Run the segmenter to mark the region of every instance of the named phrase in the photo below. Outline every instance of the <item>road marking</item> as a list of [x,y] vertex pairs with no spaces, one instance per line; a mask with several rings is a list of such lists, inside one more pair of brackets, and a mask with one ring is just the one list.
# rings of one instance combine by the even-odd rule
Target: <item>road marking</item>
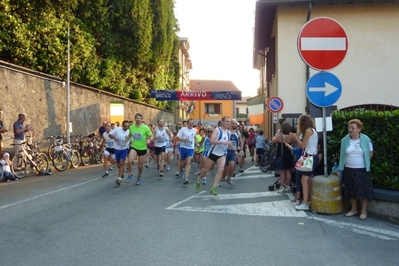
[[9,204],[1,206],[0,205],[0,210],[17,205],[37,199],[42,197],[50,195],[67,190],[73,188],[90,183],[98,180],[102,179],[101,177],[99,178],[95,178],[95,179],[80,183],[67,187],[56,190],[49,192],[36,196],[19,201]]
[[197,197],[197,196],[202,194],[206,192],[207,191],[201,191],[201,192],[186,199],[172,205],[166,208],[167,209],[174,209],[176,206],[181,205],[181,204],[190,200],[193,198]]

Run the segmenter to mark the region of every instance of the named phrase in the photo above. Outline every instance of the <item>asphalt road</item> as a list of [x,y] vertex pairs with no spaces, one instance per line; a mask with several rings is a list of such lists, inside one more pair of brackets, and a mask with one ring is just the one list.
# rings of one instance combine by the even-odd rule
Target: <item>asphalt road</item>
[[247,159],[245,172],[236,176],[234,187],[226,185],[218,189],[218,197],[209,195],[210,184],[203,186],[199,192],[195,189],[194,174],[190,175],[191,184],[184,186],[180,178],[175,178],[176,166],[160,180],[154,165],[144,172],[141,186],[123,182],[120,187],[115,186],[116,170],[111,171],[110,177],[102,178],[103,170],[101,166],[95,165],[73,169],[50,176],[34,176],[10,183],[0,183],[0,266],[42,265],[236,265],[397,265],[399,260],[399,226],[370,217],[363,222],[356,217],[347,218],[343,214],[327,215],[298,211],[290,203],[290,194],[278,194],[267,189],[276,179],[272,173],[262,173]]

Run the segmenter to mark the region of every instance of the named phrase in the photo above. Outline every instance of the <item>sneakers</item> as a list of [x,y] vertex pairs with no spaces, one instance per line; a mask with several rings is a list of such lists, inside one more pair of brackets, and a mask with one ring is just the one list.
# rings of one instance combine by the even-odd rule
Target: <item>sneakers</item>
[[308,210],[309,210],[309,205],[307,204],[301,204],[294,207],[298,210],[305,210],[303,211]]
[[5,182],[9,183],[11,181],[9,179]]
[[113,170],[114,169],[112,164],[109,169],[109,170]]
[[222,187],[222,182],[219,182],[218,185],[218,187]]
[[244,171],[242,167],[240,167],[239,173],[243,173]]
[[120,185],[122,181],[122,178],[120,177],[118,177],[116,181],[117,186],[121,186]]
[[132,175],[128,175],[126,182],[127,183],[128,183],[132,180],[133,176]]
[[170,171],[170,167],[169,164],[166,168],[167,171]]
[[180,171],[177,171],[175,175],[177,177],[181,176],[180,175]]
[[235,186],[235,182],[234,184],[231,180],[228,180],[225,182],[232,186]]
[[149,166],[148,163],[147,165],[146,163],[145,166],[148,170]]
[[202,184],[205,185],[206,185],[206,177],[204,177],[202,181]]
[[164,175],[162,171],[160,172],[159,173],[159,177],[163,177]]
[[107,172],[106,171],[102,177],[103,178],[107,177],[108,175],[109,177],[109,173]]
[[285,192],[290,192],[291,191],[291,187],[289,186],[285,186],[284,190],[285,188]]
[[285,188],[282,186],[280,186],[280,187],[276,192],[280,194],[285,192]]
[[189,183],[188,177],[187,179],[186,177],[183,183],[184,185],[188,185]]
[[194,173],[196,174],[194,175],[200,175],[200,171],[198,171]]
[[210,194],[216,196],[217,196],[217,192],[215,187],[212,187],[210,191]]
[[201,186],[201,183],[197,181],[196,184],[196,189],[199,190],[200,190]]
[[301,201],[297,199],[296,198],[293,202],[292,200],[292,205],[295,206],[297,206],[301,204]]
[[136,184],[136,185],[140,185],[141,183],[141,177],[137,177]]
[[232,176],[233,177],[237,176],[236,175],[236,172],[234,172]]

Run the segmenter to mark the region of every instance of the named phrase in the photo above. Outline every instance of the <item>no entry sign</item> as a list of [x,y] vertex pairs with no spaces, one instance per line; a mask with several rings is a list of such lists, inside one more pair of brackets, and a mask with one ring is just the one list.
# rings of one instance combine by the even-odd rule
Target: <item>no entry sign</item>
[[330,70],[340,64],[346,55],[348,46],[348,40],[347,35],[343,27],[336,21],[330,18],[324,17],[318,17],[307,22],[303,27],[299,33],[297,43],[299,53],[303,61],[312,68],[322,71]]

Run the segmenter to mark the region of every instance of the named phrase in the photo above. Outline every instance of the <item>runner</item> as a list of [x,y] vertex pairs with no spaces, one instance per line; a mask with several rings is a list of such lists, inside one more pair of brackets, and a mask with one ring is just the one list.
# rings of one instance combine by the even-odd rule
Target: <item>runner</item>
[[[242,150],[243,142],[243,138],[239,131],[237,129],[238,123],[237,125],[237,120],[233,119],[231,121],[230,137],[229,139],[235,148],[232,149],[228,147],[227,149],[226,158],[226,166],[222,176],[224,179],[227,174],[227,180],[225,180],[229,185],[234,186],[236,185],[231,181],[231,179],[235,170],[236,165],[236,161],[238,164],[242,158],[243,154],[243,148]],[[219,183],[219,186],[221,186],[221,183]]]
[[[175,146],[177,151],[176,156],[177,154],[177,170],[178,170],[175,175],[177,177],[179,177],[182,170],[180,167],[180,142],[178,140],[177,134],[174,140],[175,142]],[[185,119],[182,123],[182,128],[187,127],[187,122]]]
[[[105,132],[103,132],[102,137],[102,145],[101,150],[103,150],[103,164],[105,172],[105,174],[101,177],[106,177],[109,175],[108,170],[108,163],[110,160],[111,166],[115,163],[114,144],[114,140],[110,138],[111,127],[109,123],[107,123],[103,126],[105,126]],[[109,170],[113,170],[110,167]]]
[[[194,150],[196,131],[193,127],[194,122],[191,117],[187,122],[187,127],[182,127],[177,134],[178,140],[180,143],[180,163],[179,167],[180,171],[180,174],[184,180],[183,184],[188,185],[189,181],[188,177],[190,172]],[[182,171],[185,167],[185,172]]]
[[[129,137],[133,139],[131,145],[131,149],[129,153],[129,161],[134,162],[134,158],[138,157],[138,175],[136,181],[136,185],[141,185],[141,177],[143,170],[143,165],[146,159],[147,149],[147,143],[149,142],[152,135],[151,131],[148,126],[142,123],[143,119],[143,115],[138,112],[135,116],[135,123],[129,127],[129,134],[126,140],[127,142]],[[132,167],[133,163],[131,164],[129,163],[128,167],[128,171],[129,175],[126,181],[127,183],[131,181],[133,177],[132,174]]]
[[210,141],[212,145],[209,152],[208,156],[205,162],[205,165],[197,179],[196,188],[199,191],[201,187],[201,182],[203,178],[206,174],[214,165],[216,163],[218,167],[216,175],[215,174],[213,185],[209,194],[217,196],[216,188],[221,178],[225,167],[226,161],[226,156],[225,158],[227,147],[235,149],[231,142],[229,141],[230,137],[230,133],[228,129],[230,127],[231,121],[229,117],[226,116],[221,119],[221,127],[214,130],[211,136]]
[[[211,146],[210,138],[214,129],[213,126],[208,126],[204,140],[204,144],[203,161],[204,165],[205,165],[206,157],[207,159]],[[206,173],[202,181],[202,184],[205,185],[206,185],[207,180]],[[213,168],[209,170],[211,170],[214,168],[212,167]]]
[[120,186],[121,182],[124,177],[124,165],[128,154],[129,144],[126,140],[129,133],[128,126],[129,128],[129,122],[125,119],[122,124],[122,127],[117,127],[109,133],[109,137],[114,140],[114,146],[115,156],[117,164],[119,170],[118,177],[116,181],[116,185]]
[[172,157],[174,150],[173,146],[174,144],[173,139],[174,137],[172,132],[172,138],[169,138],[171,137],[167,135],[166,145],[165,154],[165,158],[166,170],[169,171],[170,171],[170,165],[172,158]]
[[164,126],[165,124],[163,119],[159,119],[158,124],[152,131],[153,138],[154,142],[154,148],[156,159],[157,164],[157,168],[159,172],[159,176],[163,178],[164,174],[163,171],[165,163],[165,152],[167,143],[170,147],[170,140],[172,135],[170,130]]
[[239,172],[241,173],[244,171],[243,168],[245,161],[246,156],[246,152],[248,145],[248,140],[249,136],[247,130],[246,132],[245,128],[243,124],[240,124],[239,127],[239,131],[241,134],[243,142],[241,149],[243,151],[241,159],[238,163],[240,167]]

